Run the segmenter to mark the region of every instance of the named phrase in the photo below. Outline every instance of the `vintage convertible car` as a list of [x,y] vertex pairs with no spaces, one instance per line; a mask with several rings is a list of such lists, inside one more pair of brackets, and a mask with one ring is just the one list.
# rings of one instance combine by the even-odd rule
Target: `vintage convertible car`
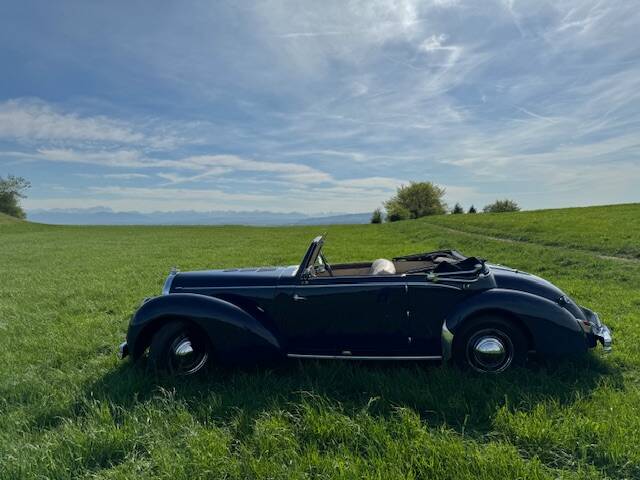
[[130,321],[126,342],[120,346],[120,356],[138,359],[148,351],[148,361],[153,368],[179,375],[194,374],[211,362],[250,361],[287,357],[298,358],[370,360],[454,360],[458,365],[482,372],[501,372],[513,365],[522,365],[530,352],[548,356],[582,353],[601,342],[607,352],[611,347],[611,333],[593,311],[578,305],[558,288],[537,276],[502,266],[489,264],[480,258],[464,256],[451,249],[361,263],[329,264],[322,252],[324,237],[316,237],[299,265],[283,267],[238,268],[188,272],[172,271],[166,280],[161,296],[145,299]]

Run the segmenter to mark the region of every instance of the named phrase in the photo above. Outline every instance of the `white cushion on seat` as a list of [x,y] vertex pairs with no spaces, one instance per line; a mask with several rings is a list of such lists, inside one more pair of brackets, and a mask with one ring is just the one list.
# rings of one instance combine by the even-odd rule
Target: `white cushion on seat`
[[369,275],[392,275],[396,273],[395,265],[390,260],[384,259],[376,259],[372,264],[370,268]]

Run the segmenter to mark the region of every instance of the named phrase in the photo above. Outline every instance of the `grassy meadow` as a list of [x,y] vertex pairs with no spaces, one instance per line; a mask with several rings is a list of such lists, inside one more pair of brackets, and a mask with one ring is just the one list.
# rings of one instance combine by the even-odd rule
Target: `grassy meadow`
[[[296,478],[471,479],[640,478],[640,260],[620,260],[603,256],[640,257],[640,204],[506,214],[447,216],[391,224],[315,227],[85,227],[40,225],[0,218],[0,479],[192,479]],[[330,262],[369,259],[449,247],[541,275],[557,284],[580,303],[598,311],[614,333],[614,353],[604,356],[599,348],[585,357],[557,362],[539,363],[498,376],[481,376],[434,364],[375,364],[307,361],[237,370],[215,368],[205,377],[175,380],[146,374],[144,366],[116,360],[115,349],[124,337],[129,316],[143,297],[157,295],[171,265],[183,270],[297,263],[312,236],[327,231],[326,251]],[[521,241],[508,243],[487,236]]]

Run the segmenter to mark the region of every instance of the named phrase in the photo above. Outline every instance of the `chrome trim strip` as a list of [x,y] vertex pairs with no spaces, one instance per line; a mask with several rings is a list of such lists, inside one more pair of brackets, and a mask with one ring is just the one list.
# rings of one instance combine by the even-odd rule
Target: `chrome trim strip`
[[162,291],[162,295],[168,295],[170,292],[173,281],[175,277],[179,271],[176,267],[172,267],[172,268],[165,281],[163,287]]
[[195,290],[213,290],[244,289],[263,289],[265,288],[270,289],[274,289],[278,287],[278,285],[267,285],[247,286],[239,285],[241,286],[235,285],[228,285],[226,286],[217,286],[195,287],[176,287],[175,291],[176,290],[186,290],[190,291]]
[[[194,287],[176,287],[176,290],[204,290],[227,289],[256,289],[267,288],[271,289],[276,288],[297,288],[302,287],[319,288],[376,286],[393,286],[404,287],[405,285],[412,286],[418,286],[439,287],[450,288],[460,290],[460,288],[456,286],[430,282],[373,282],[369,283],[354,283],[332,284],[295,284],[287,285],[283,284],[277,285],[238,286],[234,285],[222,286]],[[450,280],[452,281],[463,282],[460,280]],[[473,280],[466,282],[469,283],[477,280]]]
[[430,282],[407,282],[406,285],[411,286],[420,286],[437,287],[441,287],[459,290],[461,290],[461,288],[453,285],[448,285],[440,283]]
[[287,357],[291,358],[308,359],[329,359],[352,360],[428,360],[441,360],[442,356],[370,356],[348,355],[326,355],[304,354],[287,354]]
[[453,333],[448,329],[445,321],[443,324],[442,329],[441,337],[443,357],[444,361],[449,361],[452,357],[452,353]]

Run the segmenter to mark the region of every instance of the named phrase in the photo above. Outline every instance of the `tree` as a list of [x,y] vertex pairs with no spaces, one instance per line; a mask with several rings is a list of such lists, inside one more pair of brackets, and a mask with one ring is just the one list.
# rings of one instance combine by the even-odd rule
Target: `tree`
[[473,214],[477,213],[476,209],[475,209],[474,205],[471,205],[471,206],[468,211],[469,214]]
[[459,203],[456,203],[452,211],[452,214],[463,214],[464,212],[463,208],[462,207]]
[[483,211],[487,213],[515,212],[520,210],[520,208],[516,202],[512,200],[508,199],[502,200],[497,200],[493,203],[484,207]]
[[5,179],[0,176],[0,212],[5,213],[11,216],[23,219],[26,215],[26,214],[19,204],[19,198],[25,198],[23,191],[30,188],[31,184],[23,178],[10,175]]
[[387,202],[386,207],[387,212],[386,219],[389,222],[393,222],[401,220],[406,220],[411,218],[409,210],[404,207],[398,203],[388,204]]
[[383,217],[382,212],[380,208],[377,208],[373,213],[371,219],[371,223],[374,224],[378,224],[382,223]]
[[396,195],[386,202],[384,205],[387,212],[387,221],[393,222],[398,220],[419,218],[425,216],[446,213],[446,205],[443,200],[445,189],[430,182],[412,182],[407,186],[402,186],[397,189]]

